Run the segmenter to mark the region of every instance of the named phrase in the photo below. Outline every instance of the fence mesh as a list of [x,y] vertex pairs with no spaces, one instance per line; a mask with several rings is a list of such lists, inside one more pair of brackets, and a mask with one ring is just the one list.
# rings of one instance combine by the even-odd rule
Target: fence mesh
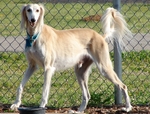
[[[14,100],[16,96],[16,90],[24,74],[27,64],[26,59],[23,53],[25,41],[24,39],[26,34],[25,32],[20,32],[20,10],[23,4],[34,3],[40,3],[44,4],[46,11],[44,19],[45,23],[57,29],[84,28],[90,28],[102,34],[102,29],[101,24],[99,21],[104,11],[107,7],[112,7],[113,5],[112,1],[108,0],[44,0],[1,0],[0,3],[0,67],[0,103],[5,104],[11,104]],[[150,41],[150,0],[124,0],[121,4],[121,13],[124,15],[129,27],[133,34],[133,38],[126,42],[127,50],[124,50],[122,54],[122,79],[124,83],[128,86],[129,94],[131,98],[131,103],[135,105],[149,105],[150,97]],[[58,72],[53,76],[52,81],[50,95],[49,100],[47,106],[52,107],[65,107],[78,106],[81,101],[81,91],[74,75],[73,69],[69,69],[62,72]],[[89,88],[91,96],[91,100],[89,102],[89,106],[114,105],[114,86],[108,81],[100,75],[94,65],[93,65],[91,74],[89,80]],[[41,98],[42,89],[43,83],[43,71],[44,70],[40,69],[33,75],[25,87],[23,93],[22,104],[30,106],[31,105],[39,105]],[[110,53],[113,62],[113,49],[110,45]]]

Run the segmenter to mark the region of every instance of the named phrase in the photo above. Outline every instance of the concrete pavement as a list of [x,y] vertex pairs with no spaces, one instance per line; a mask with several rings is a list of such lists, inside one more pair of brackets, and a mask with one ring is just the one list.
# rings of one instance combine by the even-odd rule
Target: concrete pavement
[[[18,52],[22,52],[24,51],[25,41],[25,37],[21,36],[15,36],[17,37],[13,36],[15,37],[11,36],[7,37],[0,36],[0,51],[7,51]],[[127,50],[128,51],[132,51],[130,50],[134,51],[149,50],[150,50],[150,33],[144,34],[137,33],[139,34],[134,34],[132,40],[131,38],[128,42],[127,39],[125,42]],[[111,46],[110,44],[110,50],[114,49],[113,48],[112,44]]]

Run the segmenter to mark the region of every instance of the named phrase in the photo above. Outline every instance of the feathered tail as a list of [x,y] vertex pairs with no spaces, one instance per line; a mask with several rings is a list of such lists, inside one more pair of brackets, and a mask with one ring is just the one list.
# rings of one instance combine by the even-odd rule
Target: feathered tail
[[126,38],[131,38],[132,36],[132,35],[131,31],[127,28],[127,24],[125,20],[120,12],[113,8],[107,8],[101,19],[103,27],[104,37],[112,42],[115,40],[116,42],[116,39],[121,47],[124,45],[123,41],[123,37]]

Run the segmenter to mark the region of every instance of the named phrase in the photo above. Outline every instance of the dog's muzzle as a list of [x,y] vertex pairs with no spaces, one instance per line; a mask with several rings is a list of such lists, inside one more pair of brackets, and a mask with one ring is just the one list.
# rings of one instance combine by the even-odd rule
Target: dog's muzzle
[[33,27],[34,27],[36,23],[36,21],[33,17],[33,20],[32,18],[30,22],[29,20],[29,22],[32,28]]

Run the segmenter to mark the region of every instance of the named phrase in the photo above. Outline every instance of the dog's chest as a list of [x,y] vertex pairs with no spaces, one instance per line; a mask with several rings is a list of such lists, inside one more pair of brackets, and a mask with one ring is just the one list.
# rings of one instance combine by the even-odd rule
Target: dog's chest
[[29,59],[31,59],[35,61],[38,65],[43,67],[44,57],[44,55],[41,49],[40,50],[34,47],[29,47],[31,48],[26,48],[25,52]]

